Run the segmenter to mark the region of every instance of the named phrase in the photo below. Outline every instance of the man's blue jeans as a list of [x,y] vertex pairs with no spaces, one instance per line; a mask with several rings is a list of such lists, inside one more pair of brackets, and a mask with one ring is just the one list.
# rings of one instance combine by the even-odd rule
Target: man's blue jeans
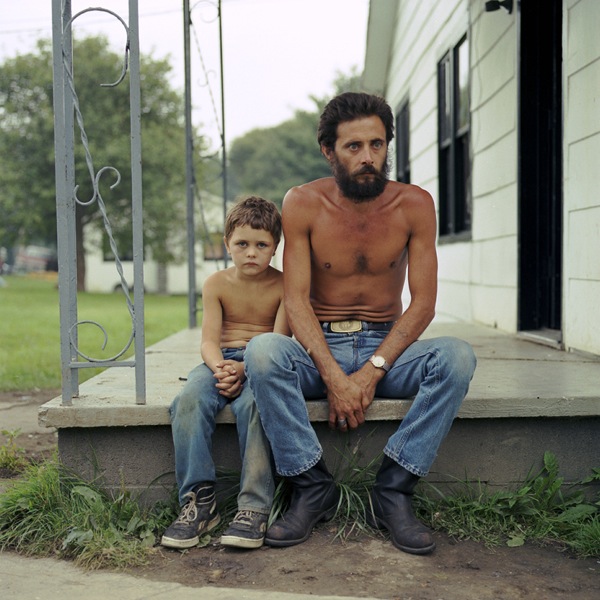
[[[212,437],[216,426],[215,417],[230,400],[219,394],[213,372],[203,363],[191,370],[184,387],[174,400],[169,410],[172,424],[172,433],[175,451],[176,477],[179,490],[179,501],[182,506],[187,500],[184,496],[201,482],[216,482],[215,466],[212,456]],[[274,481],[269,444],[265,436],[250,387],[246,381],[240,395],[231,402],[231,408],[235,416],[242,464],[238,509],[270,514],[274,490]],[[223,349],[223,358],[244,361],[244,348],[232,349]]]
[[[377,386],[375,394],[379,397],[413,399],[411,407],[397,430],[389,439],[384,449],[384,453],[412,473],[421,477],[427,475],[441,443],[447,434],[465,396],[476,366],[476,360],[471,345],[451,336],[415,341],[403,352]],[[270,441],[277,472],[284,477],[295,476],[313,467],[322,456],[322,448],[309,420],[305,399],[322,398],[326,396],[325,386],[312,360],[305,350],[295,339],[272,333],[254,337],[246,347],[245,362],[248,381],[255,397],[265,432]],[[376,331],[362,331],[354,333],[325,333],[326,340],[335,359],[346,374],[356,372],[374,353],[388,332]]]

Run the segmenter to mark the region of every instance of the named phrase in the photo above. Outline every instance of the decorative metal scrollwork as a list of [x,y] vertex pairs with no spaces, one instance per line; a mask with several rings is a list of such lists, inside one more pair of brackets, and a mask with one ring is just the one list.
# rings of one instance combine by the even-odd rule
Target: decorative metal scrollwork
[[[76,121],[80,132],[81,141],[84,149],[86,163],[92,185],[93,193],[89,200],[83,200],[77,197],[79,186],[75,186],[73,193],[75,202],[82,206],[88,206],[96,202],[102,216],[104,228],[108,238],[111,250],[114,256],[115,263],[131,320],[131,333],[128,341],[122,349],[110,358],[99,358],[90,356],[79,349],[74,334],[78,326],[85,324],[91,324],[99,328],[104,336],[102,351],[107,346],[108,336],[106,329],[96,321],[90,320],[81,320],[72,325],[69,331],[70,344],[78,356],[92,363],[104,363],[116,360],[125,354],[132,345],[135,335],[135,327],[136,317],[127,282],[124,275],[123,268],[104,201],[100,192],[100,179],[107,172],[113,172],[116,177],[116,181],[109,186],[112,191],[121,181],[121,175],[118,169],[112,166],[105,166],[96,172],[94,166],[87,135],[85,129],[83,116],[74,84],[73,77],[68,58],[64,50],[64,38],[63,40],[63,62],[69,88],[72,95]],[[65,32],[69,30],[75,20],[83,14],[94,11],[108,13],[117,19],[124,27],[126,34],[126,43],[122,70],[120,75],[114,83],[101,83],[101,87],[115,87],[123,81],[127,73],[130,45],[129,28],[123,19],[111,10],[100,8],[88,8],[77,13],[66,23]]]

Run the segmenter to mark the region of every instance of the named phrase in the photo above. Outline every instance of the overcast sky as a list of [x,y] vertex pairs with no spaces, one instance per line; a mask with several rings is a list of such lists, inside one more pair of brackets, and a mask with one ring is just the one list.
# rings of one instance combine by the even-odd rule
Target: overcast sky
[[[309,96],[330,96],[337,71],[348,74],[353,66],[363,71],[369,0],[222,0],[222,22],[225,90],[225,118],[227,143],[253,128],[275,125],[292,116],[295,109],[314,108]],[[219,130],[215,120],[221,121],[219,30],[217,15],[217,0],[190,0],[194,26],[191,37],[194,120],[213,141],[214,149],[219,146]],[[141,51],[157,58],[170,57],[174,70],[172,84],[183,91],[183,0],[139,0]],[[31,51],[39,37],[51,38],[52,0],[0,0],[0,59]],[[124,40],[124,30],[117,20],[105,13],[92,12],[81,16],[75,21],[75,35],[93,32],[107,34],[115,51],[119,50]],[[128,22],[128,0],[72,0],[73,14],[90,7],[103,7],[114,11]],[[202,61],[208,74],[204,75]]]

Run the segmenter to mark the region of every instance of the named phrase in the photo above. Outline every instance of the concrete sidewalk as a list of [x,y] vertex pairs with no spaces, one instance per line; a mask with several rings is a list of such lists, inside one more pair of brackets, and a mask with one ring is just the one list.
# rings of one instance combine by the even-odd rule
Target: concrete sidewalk
[[[188,587],[177,583],[152,581],[121,573],[103,572],[86,572],[70,563],[61,560],[28,558],[12,553],[0,552],[0,583],[1,597],[7,600],[73,600],[83,598],[87,600],[106,600],[107,596],[119,600],[170,600],[174,598],[178,600],[268,600],[298,600],[308,598],[319,600],[349,600],[355,597],[343,596],[321,596],[247,589],[210,587]],[[361,596],[361,600],[376,600],[372,599]]]

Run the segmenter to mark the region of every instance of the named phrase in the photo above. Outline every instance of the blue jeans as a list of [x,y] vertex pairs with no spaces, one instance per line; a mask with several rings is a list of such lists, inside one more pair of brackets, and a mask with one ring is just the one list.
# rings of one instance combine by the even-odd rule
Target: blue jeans
[[[177,395],[169,409],[175,453],[176,477],[179,490],[179,501],[182,506],[187,500],[184,496],[201,482],[216,482],[215,466],[212,456],[212,437],[216,426],[215,417],[230,400],[219,394],[213,372],[203,363],[192,370],[182,391]],[[274,479],[269,445],[264,433],[251,390],[246,381],[240,395],[231,402],[231,408],[235,416],[242,464],[238,509],[270,514],[274,491]],[[226,349],[222,350],[224,358],[240,361],[244,361],[244,348]]]
[[[447,434],[465,396],[476,366],[476,360],[471,345],[461,340],[450,337],[419,340],[410,345],[395,362],[375,390],[378,397],[413,399],[409,410],[397,430],[389,439],[384,449],[384,453],[412,473],[421,477],[427,475],[441,443]],[[295,339],[269,332],[252,339],[246,349],[245,362],[248,381],[255,397],[265,432],[270,442],[277,472],[286,477],[297,475],[313,467],[322,456],[322,448],[309,419],[305,399],[324,398],[326,394],[324,383],[309,355]],[[347,375],[358,370],[378,348],[387,332],[375,331],[363,331],[354,333],[324,333],[327,343],[335,359]]]

